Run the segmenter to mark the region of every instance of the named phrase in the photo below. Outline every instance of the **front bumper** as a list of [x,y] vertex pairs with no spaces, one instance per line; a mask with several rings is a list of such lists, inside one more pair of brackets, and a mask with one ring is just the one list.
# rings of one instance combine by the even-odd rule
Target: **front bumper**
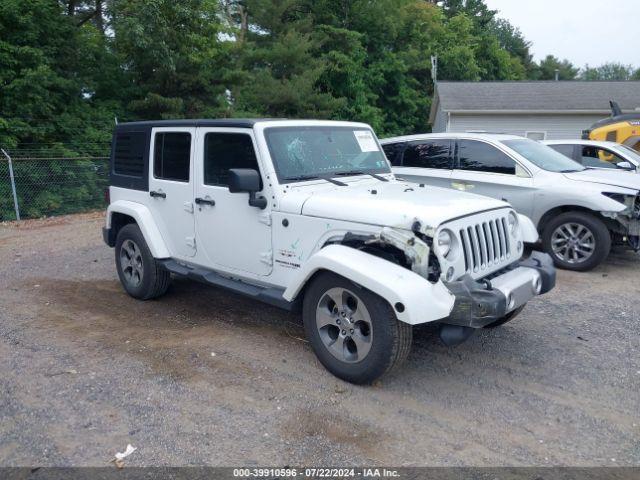
[[556,274],[551,257],[545,253],[534,251],[530,256],[520,261],[507,271],[497,276],[477,281],[467,274],[458,281],[447,283],[447,288],[455,295],[455,302],[449,317],[441,323],[473,328],[482,328],[502,318],[519,307],[525,304],[533,297],[546,293],[555,287]]

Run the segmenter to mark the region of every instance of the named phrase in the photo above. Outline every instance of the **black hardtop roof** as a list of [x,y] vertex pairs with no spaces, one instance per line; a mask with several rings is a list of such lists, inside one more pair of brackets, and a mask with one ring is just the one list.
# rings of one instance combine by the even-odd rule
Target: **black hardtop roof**
[[165,120],[159,120],[143,121],[120,123],[115,127],[118,129],[144,128],[163,127],[220,127],[243,128],[252,128],[257,123],[263,121],[277,121],[286,119],[272,119],[268,118],[260,119],[240,119],[230,118],[228,119],[187,119]]

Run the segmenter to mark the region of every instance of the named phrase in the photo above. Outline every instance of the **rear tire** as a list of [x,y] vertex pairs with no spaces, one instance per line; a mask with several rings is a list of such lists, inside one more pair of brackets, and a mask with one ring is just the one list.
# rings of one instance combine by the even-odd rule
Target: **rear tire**
[[128,224],[121,228],[117,236],[115,250],[116,269],[120,280],[126,292],[131,296],[138,299],[145,300],[156,298],[166,293],[171,281],[170,273],[161,266],[152,255],[140,230],[136,224]]
[[337,377],[354,384],[369,384],[399,365],[409,356],[412,340],[412,326],[398,320],[392,308],[383,298],[343,277],[326,271],[316,276],[305,292],[303,303],[303,320],[306,334],[316,355],[325,368]]
[[522,305],[514,310],[503,317],[488,325],[483,328],[487,329],[491,329],[496,328],[505,324],[511,321],[517,317],[522,311],[526,305]]
[[546,225],[542,234],[542,241],[544,250],[551,255],[556,266],[563,269],[577,271],[586,271],[594,269],[607,258],[611,248],[611,235],[604,222],[593,215],[585,212],[574,211],[560,214],[554,218]]

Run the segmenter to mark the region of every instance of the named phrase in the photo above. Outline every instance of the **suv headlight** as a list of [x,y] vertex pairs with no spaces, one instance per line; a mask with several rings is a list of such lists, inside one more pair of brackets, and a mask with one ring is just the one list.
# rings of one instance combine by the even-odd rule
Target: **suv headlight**
[[508,223],[509,230],[512,236],[515,236],[518,226],[518,218],[515,212],[511,211],[509,214],[507,219]]
[[445,229],[445,230],[440,231],[437,240],[438,252],[445,258],[450,254],[453,242],[453,237],[450,231]]

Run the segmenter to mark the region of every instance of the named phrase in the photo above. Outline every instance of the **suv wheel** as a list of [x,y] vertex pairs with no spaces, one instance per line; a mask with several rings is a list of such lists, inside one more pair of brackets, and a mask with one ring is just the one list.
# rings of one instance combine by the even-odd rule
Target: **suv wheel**
[[551,255],[557,267],[569,270],[580,271],[592,270],[607,258],[611,247],[611,236],[604,222],[589,213],[579,212],[568,212],[559,215],[550,221],[545,228],[542,237],[543,244],[545,251]]
[[115,257],[118,276],[126,292],[134,298],[145,300],[159,297],[167,291],[170,283],[170,273],[161,266],[152,255],[140,230],[136,224],[128,224],[118,231],[115,248]]
[[412,340],[412,327],[398,320],[391,306],[381,297],[335,274],[324,272],[316,277],[306,291],[303,304],[303,320],[306,334],[316,355],[320,361],[332,374],[346,381],[358,384],[370,383],[400,364],[408,357]]

